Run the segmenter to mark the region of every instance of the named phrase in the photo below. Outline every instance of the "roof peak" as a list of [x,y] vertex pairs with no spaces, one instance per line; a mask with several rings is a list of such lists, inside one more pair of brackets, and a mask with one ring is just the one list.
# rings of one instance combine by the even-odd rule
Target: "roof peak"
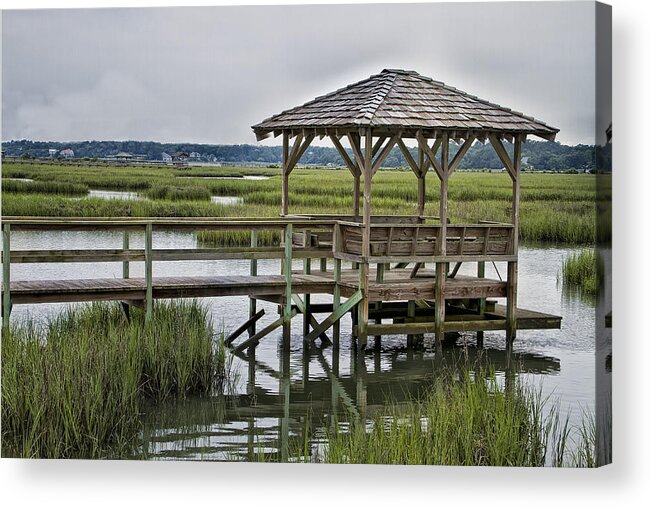
[[284,111],[252,127],[259,139],[271,134],[277,135],[282,131],[304,129],[313,130],[323,136],[332,131],[337,132],[369,127],[385,132],[401,131],[403,136],[412,137],[422,129],[432,135],[445,131],[457,135],[461,132],[476,135],[495,133],[500,135],[533,134],[546,139],[553,139],[558,130],[528,116],[470,94],[412,70],[396,69],[383,69],[380,73],[316,98],[300,106]]
[[394,69],[384,68],[381,73],[394,73],[401,74],[416,75],[420,75],[419,73],[413,70],[395,69]]

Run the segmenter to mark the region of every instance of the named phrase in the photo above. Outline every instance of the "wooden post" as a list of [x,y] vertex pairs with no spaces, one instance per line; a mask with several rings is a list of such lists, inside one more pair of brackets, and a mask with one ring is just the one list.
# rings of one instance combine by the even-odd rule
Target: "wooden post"
[[151,321],[153,314],[153,250],[152,246],[153,240],[152,222],[146,223],[145,236],[145,271],[146,293],[146,320]]
[[[517,324],[516,310],[517,308],[517,291],[518,265],[517,261],[512,261],[508,263],[507,276],[507,315],[506,348],[509,359],[513,342],[516,336]],[[520,136],[516,136],[514,140],[514,149],[512,183],[512,211],[511,216],[513,227],[513,235],[511,243],[513,249],[512,253],[517,256],[518,252],[519,226],[520,177],[521,167],[521,158],[522,140]]]
[[[306,337],[310,332],[310,319],[311,315],[310,310],[310,294],[306,293],[304,295],[303,329],[303,337]],[[311,258],[306,258],[303,262],[303,273],[307,275],[311,274]],[[306,249],[310,247],[310,231],[306,230],[304,233],[303,245]]]
[[[482,261],[477,263],[477,274],[478,278],[485,278],[485,262]],[[478,313],[483,316],[485,312],[486,302],[486,298],[480,298],[478,302]],[[477,331],[477,348],[483,348],[484,342],[484,331]]]
[[360,193],[360,175],[355,175],[354,178],[353,201],[353,212],[355,219],[359,219],[360,215],[359,209]]
[[[253,318],[257,312],[257,301],[255,297],[249,296],[249,319]],[[252,228],[251,233],[251,248],[257,248],[258,244],[258,231]],[[250,262],[250,276],[257,276],[257,259],[252,258]],[[253,321],[249,327],[248,330],[249,337],[255,335],[256,331],[256,321]]]
[[418,150],[418,168],[420,169],[420,173],[418,176],[418,201],[417,216],[424,216],[425,201],[426,195],[426,181],[425,179],[426,175],[424,159],[424,153],[421,147],[419,145]]
[[363,221],[362,240],[362,261],[360,265],[359,282],[363,297],[362,301],[358,304],[358,348],[361,350],[365,348],[367,344],[367,332],[369,309],[368,293],[369,283],[369,268],[370,246],[371,222],[371,202],[372,160],[372,152],[373,146],[371,129],[367,128],[365,132],[364,169]]
[[10,249],[10,224],[5,223],[3,226],[3,321],[2,326],[5,333],[9,328],[10,317],[11,309],[10,271],[11,256]]
[[[384,281],[385,264],[379,262],[376,266],[376,283],[383,283]],[[382,306],[382,301],[375,302],[375,309],[378,315],[374,320],[374,324],[381,324],[382,322],[381,314]],[[381,348],[381,335],[374,336],[374,341],[375,349],[378,350]]]
[[[446,255],[447,228],[447,219],[448,203],[447,203],[449,167],[448,159],[449,151],[449,139],[447,133],[443,133],[441,145],[441,158],[440,163],[441,169],[440,204],[440,236],[438,244],[438,253],[441,257]],[[447,263],[443,262],[436,262],[436,268],[435,291],[435,345],[438,350],[441,346],[444,335],[445,315],[445,301],[444,297],[445,283],[447,275]]]
[[280,461],[287,462],[289,455],[289,427],[290,405],[290,389],[291,385],[290,372],[290,357],[289,346],[281,352],[280,359],[280,387],[279,391],[283,401],[283,415],[280,421],[279,428],[279,439]]
[[[409,300],[407,307],[407,315],[409,319],[409,322],[414,322],[410,319],[414,319],[416,314],[416,306],[414,300]],[[411,349],[414,345],[414,341],[415,335],[411,334],[407,334],[407,347]]]
[[[341,281],[341,259],[334,258],[334,279],[335,283],[333,297],[333,312],[337,310],[341,303],[341,289],[340,285]],[[339,348],[340,328],[340,320],[337,320],[333,325],[333,347],[336,352]],[[336,355],[335,351],[333,354],[333,360]]]
[[[123,261],[123,278],[128,279],[130,275],[130,265],[129,261]],[[126,230],[123,233],[123,250],[128,250],[129,248],[129,232],[130,231]]]
[[283,314],[284,321],[283,324],[283,338],[282,347],[289,350],[291,337],[292,299],[292,245],[293,227],[291,223],[288,223],[285,230],[285,253],[284,264],[285,286],[285,292]]
[[283,131],[282,165],[282,214],[283,216],[288,214],[288,183],[289,173],[288,169],[289,153],[289,134],[287,131]]

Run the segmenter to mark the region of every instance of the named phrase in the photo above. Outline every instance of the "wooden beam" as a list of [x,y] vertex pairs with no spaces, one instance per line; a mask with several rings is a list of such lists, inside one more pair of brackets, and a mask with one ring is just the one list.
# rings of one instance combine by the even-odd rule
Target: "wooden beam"
[[331,141],[339,153],[341,157],[353,176],[359,176],[360,172],[359,168],[350,158],[348,154],[339,140],[336,136],[330,135]]
[[381,147],[388,137],[389,136],[380,136],[376,142],[373,147],[372,157],[375,158]]
[[443,179],[443,175],[441,166],[436,158],[435,152],[430,148],[428,144],[426,139],[422,135],[422,134],[419,130],[416,135],[417,140],[427,159],[434,169],[441,180]]
[[[129,248],[129,231],[124,230],[123,235],[123,250],[128,252]],[[129,271],[129,262],[124,260],[123,265],[123,278],[128,279],[130,274]]]
[[[447,230],[448,190],[449,164],[448,166],[449,144],[448,134],[444,133],[441,139],[441,164],[440,207],[440,221],[441,225],[439,234],[438,251],[438,255],[446,257]],[[447,263],[443,262],[436,262],[435,297],[436,308],[435,313],[435,345],[437,348],[441,346],[444,335],[445,309],[445,289],[447,274]]]
[[365,165],[365,159],[362,153],[361,148],[361,141],[359,135],[355,133],[349,132],[346,134],[357,163],[361,173]]
[[379,169],[381,165],[388,156],[397,142],[400,138],[401,134],[402,133],[398,132],[390,139],[376,158],[372,163],[372,175],[374,175]]
[[281,212],[283,216],[288,214],[288,180],[289,174],[287,171],[287,166],[289,158],[289,134],[287,131],[283,131],[282,165],[282,183],[281,206]]
[[295,142],[294,147],[291,155],[288,167],[288,174],[290,174],[296,165],[311,143],[315,136],[314,134],[308,134],[304,139],[302,143],[297,147],[299,137]]
[[500,160],[503,164],[512,179],[515,179],[514,167],[512,161],[509,156],[500,139],[494,134],[489,134],[489,140],[493,147]]
[[236,339],[245,331],[250,328],[256,322],[265,314],[265,310],[263,308],[252,316],[243,324],[233,331],[223,342],[228,346]]
[[358,348],[361,350],[365,349],[367,342],[367,334],[369,303],[368,299],[370,243],[371,227],[372,167],[372,130],[367,127],[365,137],[364,166],[364,195],[362,241],[362,261],[359,266],[359,287],[362,292],[363,297],[358,306]]
[[[300,313],[306,318],[306,317],[309,312],[309,319],[308,321],[312,328],[313,329],[317,327],[319,323],[316,319],[311,311],[306,312],[306,305],[299,295],[293,293],[292,300]],[[321,340],[322,344],[327,345],[332,343],[325,332],[318,336]],[[304,329],[304,337],[311,331]],[[310,303],[310,309],[312,306]],[[308,296],[310,294],[305,294]]]
[[511,216],[513,228],[513,236],[512,245],[514,254],[517,254],[518,249],[519,223],[520,186],[521,160],[522,141],[518,136],[514,143],[513,175],[514,175],[512,186],[512,211]]
[[146,320],[151,321],[153,314],[153,257],[152,253],[153,249],[153,228],[152,223],[147,223],[145,230],[145,270],[146,292],[146,296],[145,300],[146,306]]
[[[250,321],[257,312],[257,300],[253,297],[249,297],[249,318]],[[252,249],[257,248],[258,244],[258,230],[252,230],[251,233],[250,244]],[[250,259],[250,276],[257,276],[258,266],[258,261],[255,259]],[[250,326],[248,330],[249,336],[253,336],[256,331],[256,321],[252,321]]]
[[10,274],[10,266],[11,262],[10,245],[10,224],[4,223],[2,228],[3,244],[3,256],[2,260],[3,264],[3,315],[3,319],[2,326],[5,331],[9,329],[9,325],[12,301],[11,303]]
[[450,175],[456,170],[462,159],[465,155],[471,146],[475,139],[476,136],[470,135],[463,144],[455,155],[453,159],[450,164],[449,169]]
[[357,304],[363,299],[362,292],[358,290],[344,303],[337,307],[335,311],[323,320],[321,324],[314,328],[312,332],[306,336],[304,340],[307,343],[311,343],[322,333],[331,327],[334,323],[338,321]]
[[292,309],[291,300],[292,302],[292,251],[293,227],[291,223],[286,225],[284,241],[285,245],[284,269],[285,285],[284,303],[283,314],[284,318],[283,327],[283,348],[288,349],[290,345],[291,335],[291,319],[294,315],[291,315]]
[[254,346],[264,337],[279,327],[285,324],[287,319],[291,320],[297,313],[295,309],[293,309],[288,315],[284,315],[275,321],[271,324],[267,326],[250,338],[249,338],[233,349],[233,353],[237,354],[252,346]]
[[[429,169],[430,165],[431,165],[429,160],[425,156],[424,158],[424,154],[418,154],[423,156],[423,161],[421,165],[420,163],[420,167],[422,168],[421,172],[427,172]],[[440,147],[441,143],[441,138],[436,138],[438,139],[435,139],[433,144],[431,148],[431,151],[435,154],[437,153]]]
[[411,169],[417,177],[420,177],[421,169],[413,158],[407,147],[404,142],[400,137],[397,142],[398,146]]
[[[340,285],[341,281],[341,260],[336,258],[335,257],[333,272],[335,284],[333,292],[333,311],[336,311],[339,307],[341,303],[341,289]],[[339,349],[340,327],[340,322],[338,319],[333,325],[333,345],[335,349]]]

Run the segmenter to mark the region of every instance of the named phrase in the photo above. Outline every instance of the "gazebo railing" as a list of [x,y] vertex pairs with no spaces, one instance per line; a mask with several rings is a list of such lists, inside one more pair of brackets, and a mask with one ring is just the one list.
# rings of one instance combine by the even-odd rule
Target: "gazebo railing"
[[[368,263],[408,262],[438,262],[509,261],[518,259],[514,247],[514,225],[490,222],[478,224],[448,224],[446,228],[445,254],[441,254],[442,228],[441,224],[407,224],[403,223],[371,224],[370,231],[370,249]],[[335,226],[333,251],[335,258],[357,262],[363,262],[363,225],[358,223],[338,221]]]

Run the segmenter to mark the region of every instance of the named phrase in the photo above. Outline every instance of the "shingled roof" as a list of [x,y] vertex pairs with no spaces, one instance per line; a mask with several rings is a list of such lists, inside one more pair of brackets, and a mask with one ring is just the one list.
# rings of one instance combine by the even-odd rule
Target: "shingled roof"
[[362,127],[372,127],[376,133],[402,131],[402,137],[413,137],[419,129],[426,137],[433,137],[439,132],[447,132],[456,138],[464,138],[471,134],[482,140],[490,133],[507,138],[515,134],[532,134],[552,141],[559,130],[523,114],[479,98],[413,71],[386,69],[380,73],[273,116],[252,127],[258,139],[262,139],[272,134],[277,135],[284,131],[294,131],[309,130],[318,135],[341,133]]

